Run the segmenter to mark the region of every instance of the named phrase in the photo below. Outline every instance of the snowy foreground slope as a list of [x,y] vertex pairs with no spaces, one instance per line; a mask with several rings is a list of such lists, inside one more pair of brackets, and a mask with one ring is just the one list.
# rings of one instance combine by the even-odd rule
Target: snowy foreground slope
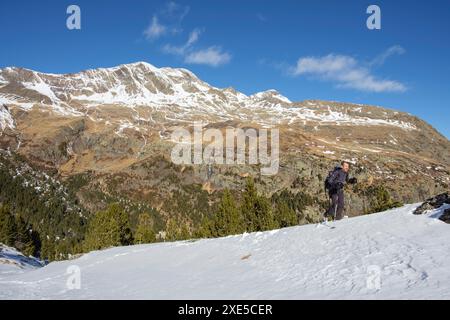
[[[347,219],[335,224],[335,230],[324,226],[309,225],[262,233],[247,234],[219,239],[114,248],[103,251],[89,253],[76,260],[53,263],[43,268],[19,274],[0,274],[0,299],[114,299],[336,299],[450,299],[450,226],[437,219],[444,208],[417,217],[411,213],[418,205],[408,205],[398,209],[363,217]],[[67,286],[67,269],[71,266],[79,266],[81,289],[70,290]]]
[[4,245],[0,243],[0,280],[9,275],[14,275],[23,273],[43,266],[42,262],[34,258],[30,258],[25,256],[19,252],[15,249]]

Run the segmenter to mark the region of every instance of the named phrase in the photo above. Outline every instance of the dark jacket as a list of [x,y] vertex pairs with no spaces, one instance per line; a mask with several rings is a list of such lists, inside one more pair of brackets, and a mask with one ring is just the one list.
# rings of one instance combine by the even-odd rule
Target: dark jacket
[[336,167],[334,171],[331,175],[329,181],[331,185],[330,192],[335,192],[343,188],[348,181],[349,179],[348,173],[347,173],[340,167]]

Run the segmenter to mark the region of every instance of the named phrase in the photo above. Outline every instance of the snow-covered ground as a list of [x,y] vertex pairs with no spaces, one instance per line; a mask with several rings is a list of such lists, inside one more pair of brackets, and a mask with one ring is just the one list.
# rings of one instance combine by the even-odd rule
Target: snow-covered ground
[[[22,274],[22,273],[39,268],[43,266],[43,262],[40,261],[34,258],[27,257],[22,254],[15,249],[4,245],[0,243],[0,281],[6,277],[12,275]],[[0,288],[0,292],[2,291]]]
[[411,213],[418,205],[408,205],[401,208],[376,214],[343,220],[334,224],[336,228],[332,229],[326,226],[307,225],[269,232],[248,234],[216,239],[124,247],[89,253],[76,260],[52,263],[45,267],[20,274],[0,274],[0,299],[95,299],[322,299],[450,299],[450,226],[437,219],[444,208],[417,217]]

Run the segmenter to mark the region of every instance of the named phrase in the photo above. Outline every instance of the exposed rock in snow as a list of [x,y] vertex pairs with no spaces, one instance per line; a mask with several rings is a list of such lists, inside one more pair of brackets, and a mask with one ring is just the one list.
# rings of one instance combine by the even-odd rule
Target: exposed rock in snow
[[448,224],[450,224],[450,208],[445,210],[444,210],[443,214],[439,217],[440,220]]
[[43,266],[43,262],[40,261],[32,257],[27,257],[22,254],[15,249],[4,245],[0,243],[0,281],[6,276],[13,274],[21,273],[39,268]]
[[430,210],[437,209],[441,207],[446,204],[450,204],[450,199],[449,194],[450,193],[446,192],[426,200],[422,205],[417,208],[413,213],[417,215],[422,214]]

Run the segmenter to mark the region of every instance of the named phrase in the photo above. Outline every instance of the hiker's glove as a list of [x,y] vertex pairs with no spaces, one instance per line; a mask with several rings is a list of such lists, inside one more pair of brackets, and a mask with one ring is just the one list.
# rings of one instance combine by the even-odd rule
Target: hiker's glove
[[356,184],[357,182],[357,178],[353,177],[354,178],[350,178],[349,181],[350,184]]

